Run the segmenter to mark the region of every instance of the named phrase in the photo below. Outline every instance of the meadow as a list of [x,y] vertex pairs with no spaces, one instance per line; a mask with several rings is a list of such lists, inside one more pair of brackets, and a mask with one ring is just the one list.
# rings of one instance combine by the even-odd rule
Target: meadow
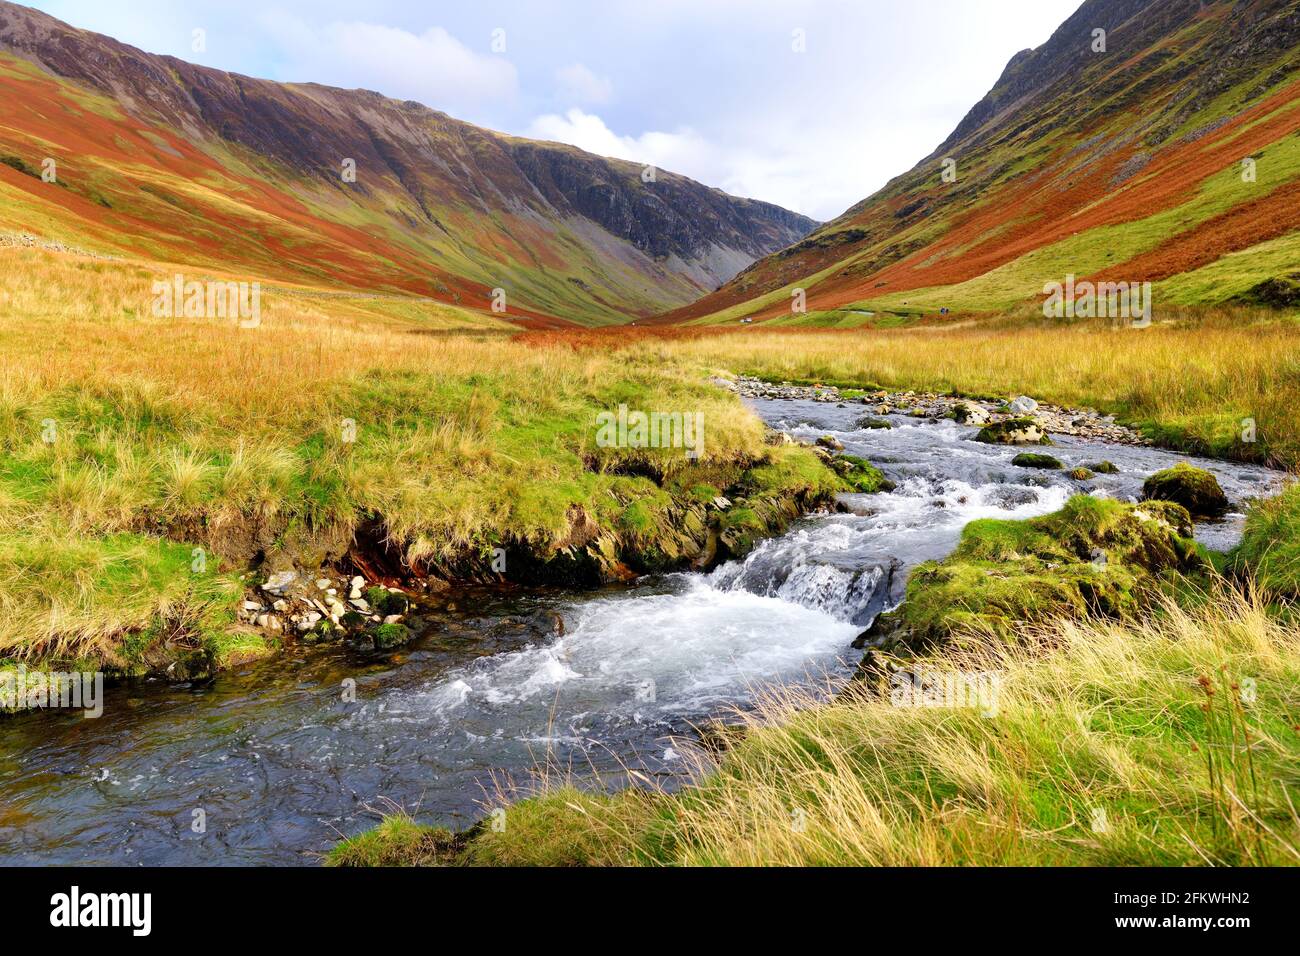
[[[340,552],[359,523],[376,520],[409,562],[442,560],[510,538],[545,550],[566,538],[578,509],[612,534],[657,539],[675,496],[714,495],[752,465],[775,465],[757,477],[793,487],[834,490],[837,481],[803,450],[765,447],[761,423],[692,369],[663,366],[644,354],[532,347],[512,340],[511,328],[495,317],[422,300],[333,296],[306,289],[264,289],[259,327],[244,329],[234,319],[157,318],[152,313],[152,282],[184,269],[75,258],[31,250],[5,249],[0,260],[0,601],[10,626],[0,640],[0,657],[90,659],[121,667],[124,638],[150,628],[198,641],[230,631],[230,609],[251,562],[317,561]],[[603,449],[596,446],[595,416],[622,403],[638,409],[703,413],[708,426],[704,453],[694,464],[673,449]],[[211,556],[193,571],[195,545]]]

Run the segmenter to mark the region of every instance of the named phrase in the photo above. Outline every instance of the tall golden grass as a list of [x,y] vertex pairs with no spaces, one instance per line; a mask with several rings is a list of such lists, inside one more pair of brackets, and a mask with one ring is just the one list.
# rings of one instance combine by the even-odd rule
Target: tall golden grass
[[[242,329],[237,319],[155,317],[151,284],[171,279],[172,267],[82,259],[42,251],[0,249],[0,563],[11,571],[0,583],[0,607],[11,612],[0,655],[76,648],[58,634],[84,635],[84,648],[103,648],[107,636],[140,627],[139,607],[154,601],[159,616],[185,592],[184,579],[130,593],[87,573],[64,575],[75,588],[53,588],[29,544],[43,540],[64,553],[64,571],[86,558],[80,545],[118,534],[183,537],[243,524],[349,530],[364,518],[379,517],[411,559],[446,556],[508,536],[550,544],[566,535],[573,505],[610,527],[633,501],[666,497],[653,482],[593,466],[597,415],[624,400],[643,410],[700,412],[707,420],[703,467],[765,455],[762,424],[690,368],[660,365],[637,355],[580,353],[559,344],[541,348],[512,340],[497,318],[426,302],[263,291],[260,326]],[[610,456],[661,456],[666,468],[687,466],[681,450],[612,451]],[[117,558],[138,563],[141,552],[125,548]]]

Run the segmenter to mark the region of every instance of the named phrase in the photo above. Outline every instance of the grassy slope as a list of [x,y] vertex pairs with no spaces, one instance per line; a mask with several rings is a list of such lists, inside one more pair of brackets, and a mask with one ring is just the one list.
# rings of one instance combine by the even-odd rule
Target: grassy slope
[[[770,256],[718,292],[673,315],[680,320],[719,325],[750,315],[785,324],[824,325],[827,314],[843,310],[933,314],[945,307],[960,314],[1003,310],[1041,297],[1044,282],[1101,275],[1118,280],[1154,279],[1156,305],[1220,305],[1237,299],[1262,282],[1294,272],[1295,196],[1300,180],[1299,89],[1290,75],[1300,51],[1282,50],[1251,74],[1189,112],[1180,128],[1163,130],[1157,142],[1134,135],[1175,107],[1186,69],[1208,70],[1201,47],[1219,20],[1232,16],[1224,5],[1209,16],[1189,21],[1163,44],[1099,74],[1100,57],[1084,61],[1077,81],[1084,85],[1056,106],[1037,104],[1032,115],[1018,114],[1006,130],[949,147],[960,164],[956,183],[941,183],[938,157],[924,162],[810,237],[811,252]],[[812,317],[791,315],[790,291],[805,288]],[[1255,181],[1243,180],[1241,162],[1246,156],[1255,159]],[[856,232],[862,237],[838,246],[833,239]],[[924,214],[903,214],[922,202]]]
[[[841,485],[804,449],[774,449],[763,445],[763,425],[731,395],[707,384],[704,366],[661,363],[652,351],[600,354],[514,343],[494,318],[434,303],[266,291],[260,328],[242,329],[233,321],[153,318],[150,282],[168,267],[97,261],[12,248],[0,251],[0,559],[0,604],[11,620],[0,640],[0,656],[83,655],[122,667],[147,655],[124,638],[149,620],[179,619],[191,644],[220,635],[238,591],[228,576],[261,549],[270,564],[336,554],[359,522],[379,516],[410,561],[451,558],[509,540],[527,542],[542,554],[565,543],[578,508],[612,539],[632,542],[648,554],[671,555],[679,533],[670,514],[676,505],[745,478],[755,495],[827,494]],[[690,465],[680,449],[596,448],[596,414],[622,404],[649,411],[703,413],[705,420],[704,454]],[[201,573],[190,571],[192,545],[209,553]],[[639,476],[649,467],[663,474],[661,481]]]
[[[496,287],[506,289],[510,315],[524,323],[598,325],[624,321],[628,315],[649,315],[697,297],[702,288],[598,227],[557,218],[542,223],[540,213],[504,201],[492,207],[467,192],[449,194],[431,211],[420,207],[394,178],[368,179],[363,168],[358,184],[346,188],[317,180],[220,139],[187,141],[172,130],[128,116],[114,100],[52,76],[11,55],[0,52],[0,161],[0,225],[0,231],[27,232],[91,250],[188,264],[191,269],[219,263],[229,270],[343,288],[425,295],[450,303],[486,308]],[[40,164],[47,155],[58,161],[58,183],[41,182]],[[635,178],[640,167],[609,165],[609,175]],[[436,140],[441,133],[432,126],[423,131]],[[436,215],[440,228],[431,228],[427,215]]]
[[1236,567],[1243,574],[1252,576],[1264,592],[1292,599],[1300,599],[1300,483],[1275,498],[1256,505],[1249,514],[1243,540],[1235,555]]

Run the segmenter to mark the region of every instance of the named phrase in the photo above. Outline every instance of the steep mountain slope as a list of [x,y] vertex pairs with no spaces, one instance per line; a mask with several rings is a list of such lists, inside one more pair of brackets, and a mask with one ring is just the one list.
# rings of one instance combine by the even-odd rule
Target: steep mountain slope
[[[946,141],[910,171],[802,241],[751,266],[719,291],[656,321],[733,321],[749,315],[786,324],[854,326],[902,315],[1001,310],[1042,299],[1045,285],[1068,277],[1154,283],[1155,305],[1248,302],[1300,305],[1300,3],[1284,0],[1088,0],[1038,49],[1017,53],[992,91],[976,105]],[[806,289],[808,314],[793,314],[794,289]]]
[[[529,141],[481,129],[413,102],[397,102],[372,92],[257,80],[149,54],[18,5],[0,5],[0,230],[25,231],[98,251],[224,267],[291,280],[416,293],[484,308],[496,288],[506,289],[509,313],[598,324],[647,315],[690,302],[761,256],[801,239],[817,223],[776,206],[734,197],[663,170],[644,183],[641,165],[594,156],[564,145]],[[46,158],[56,161],[57,184],[40,181]],[[355,182],[343,174],[346,160],[355,164]]]

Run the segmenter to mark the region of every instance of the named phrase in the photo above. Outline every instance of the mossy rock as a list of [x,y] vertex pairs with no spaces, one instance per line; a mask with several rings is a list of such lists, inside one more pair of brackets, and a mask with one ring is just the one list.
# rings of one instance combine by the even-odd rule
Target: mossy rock
[[1160,501],[1134,505],[1076,494],[1060,512],[1027,521],[984,519],[967,524],[958,547],[947,559],[919,564],[910,578],[902,606],[880,617],[857,643],[918,650],[951,640],[968,631],[1014,640],[1019,625],[1061,615],[1137,616],[1147,596],[1169,572],[1188,573],[1202,571],[1206,564],[1192,538],[1192,519],[1181,505]]
[[1068,476],[1072,479],[1078,481],[1084,481],[1089,480],[1095,477],[1094,473],[1086,467],[1077,467],[1069,471]]
[[1229,501],[1213,474],[1184,462],[1179,462],[1174,467],[1155,473],[1143,483],[1143,499],[1153,501],[1171,501],[1183,506],[1194,517],[1216,517],[1223,514],[1229,507]]
[[816,440],[816,446],[834,451],[843,450],[844,446],[839,440],[832,435],[827,434],[820,437]]
[[718,539],[721,557],[739,558],[749,553],[762,538],[781,533],[800,513],[799,504],[787,498],[755,497],[737,500],[734,507],[720,515],[718,529]]
[[409,601],[404,594],[390,592],[385,588],[377,586],[371,586],[365,593],[367,602],[375,612],[385,616],[392,614],[405,614],[409,607]]
[[344,631],[327,618],[322,618],[309,630],[300,634],[298,639],[301,643],[312,645],[331,643],[341,640],[344,635]]
[[1055,443],[1042,429],[1038,422],[1031,418],[1015,418],[992,423],[983,427],[975,437],[976,441],[989,444],[1021,445],[1030,444],[1047,446]]
[[403,624],[394,622],[379,625],[373,632],[374,645],[377,650],[391,650],[409,643],[413,636],[412,630]]
[[830,460],[829,465],[855,492],[869,494],[894,490],[895,485],[865,459],[851,455],[842,455]]
[[1020,467],[1053,470],[1061,470],[1064,466],[1060,460],[1050,455],[1025,452],[1017,455],[1012,459],[1012,464]]
[[950,413],[952,419],[959,423],[980,426],[987,424],[988,420],[988,412],[982,407],[966,402],[962,402],[955,406]]
[[1120,469],[1114,464],[1106,459],[1100,462],[1086,464],[1084,467],[1093,472],[1099,474],[1118,474]]
[[855,428],[860,429],[866,429],[883,430],[892,429],[892,424],[887,420],[882,418],[871,416],[867,416],[858,420],[855,424]]

